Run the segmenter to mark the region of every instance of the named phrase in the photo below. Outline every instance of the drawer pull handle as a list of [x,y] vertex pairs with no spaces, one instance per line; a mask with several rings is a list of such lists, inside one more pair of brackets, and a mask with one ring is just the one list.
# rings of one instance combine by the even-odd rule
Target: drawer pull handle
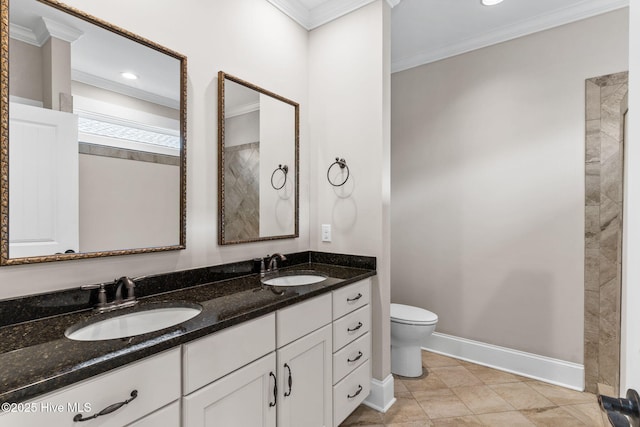
[[270,377],[273,377],[274,381],[274,387],[273,392],[274,396],[274,400],[273,402],[269,402],[269,407],[273,407],[276,406],[277,402],[277,379],[274,373],[272,372],[269,373]]
[[348,328],[347,331],[349,332],[353,332],[359,330],[363,325],[363,323],[362,322],[358,322],[358,325],[353,328]]
[[358,300],[364,296],[360,293],[357,293],[359,294],[355,297],[351,298],[347,298],[347,302],[353,302]]
[[287,397],[291,395],[292,387],[292,376],[291,369],[289,365],[285,363],[284,366],[288,371],[289,375],[288,376],[288,386],[289,390],[283,394],[285,395],[283,396]]
[[131,397],[124,401],[112,404],[90,417],[84,418],[82,414],[78,414],[74,416],[73,421],[76,422],[82,422],[94,419],[100,416],[107,415],[115,411],[128,404],[132,401],[138,396],[138,390],[133,390],[130,395]]
[[358,387],[358,390],[352,395],[347,395],[348,398],[351,399],[355,398],[357,396],[362,392],[363,388],[360,384]]
[[358,355],[353,359],[347,359],[348,363],[352,363],[357,361],[361,359],[363,357],[363,353],[360,351],[358,351]]

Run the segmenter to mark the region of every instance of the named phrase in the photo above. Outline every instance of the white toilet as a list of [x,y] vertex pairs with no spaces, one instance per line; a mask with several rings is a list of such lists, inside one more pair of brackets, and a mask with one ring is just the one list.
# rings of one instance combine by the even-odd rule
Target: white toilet
[[438,316],[430,311],[417,307],[392,303],[390,308],[391,330],[391,373],[406,377],[420,377],[423,373],[422,368],[421,347],[424,341],[435,329],[436,324],[438,320]]

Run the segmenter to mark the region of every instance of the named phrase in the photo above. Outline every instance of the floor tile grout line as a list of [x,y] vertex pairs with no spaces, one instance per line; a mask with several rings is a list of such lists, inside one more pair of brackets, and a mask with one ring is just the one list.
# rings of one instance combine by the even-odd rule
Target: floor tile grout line
[[[435,364],[440,366],[430,366],[425,357],[427,353],[423,353],[423,363],[427,371],[426,377],[414,380],[421,381],[431,377],[436,379],[435,388],[430,387],[432,383],[412,386],[407,386],[413,379],[394,379],[402,384],[402,392],[407,399],[421,409],[413,414],[418,416],[420,420],[403,419],[402,412],[395,413],[392,418],[386,419],[383,414],[377,419],[386,427],[400,423],[410,425],[417,425],[421,423],[431,426],[439,423],[443,420],[461,418],[469,416],[482,423],[482,417],[487,415],[504,414],[510,414],[525,419],[533,425],[539,425],[540,420],[538,414],[548,411],[557,411],[550,415],[552,420],[556,415],[559,419],[570,420],[586,425],[593,425],[586,420],[596,421],[596,426],[602,426],[600,418],[596,416],[600,423],[592,417],[596,415],[590,405],[594,405],[595,401],[590,393],[581,393],[585,399],[574,399],[573,394],[562,395],[562,388],[542,382],[524,377],[506,378],[502,379],[496,378],[489,380],[485,373],[484,368],[489,375],[494,371],[500,371],[489,367],[477,365],[479,369],[475,369],[473,364],[467,362],[463,364],[438,355]],[[416,393],[447,389],[445,396],[454,397],[468,413],[468,415],[449,416],[436,418],[432,418],[418,400]],[[507,404],[512,410],[501,410],[489,412],[477,413],[455,392],[456,388],[475,387],[485,387]],[[508,400],[496,391],[497,386],[507,384],[522,384],[530,391],[548,401],[551,406],[518,409]],[[454,368],[459,366],[465,368],[456,372],[463,372],[476,380],[478,384],[459,385],[451,387],[437,374],[438,368]],[[364,425],[361,420],[356,419],[354,424],[344,424],[353,426]],[[532,384],[536,383],[544,386],[540,391]],[[555,402],[559,400],[564,401],[563,405]],[[456,383],[451,378],[450,383]],[[469,400],[474,396],[470,395]]]

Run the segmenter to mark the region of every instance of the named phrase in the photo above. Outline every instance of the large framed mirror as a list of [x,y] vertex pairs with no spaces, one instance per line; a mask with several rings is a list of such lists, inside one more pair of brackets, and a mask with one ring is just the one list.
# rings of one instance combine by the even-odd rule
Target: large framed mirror
[[279,239],[295,238],[299,236],[299,104],[281,96],[236,77],[220,71],[218,75],[218,101],[219,171],[218,175],[219,189],[219,245],[225,245]]
[[186,57],[180,54],[55,0],[0,0],[1,13],[0,168],[0,266],[185,249],[186,228]]

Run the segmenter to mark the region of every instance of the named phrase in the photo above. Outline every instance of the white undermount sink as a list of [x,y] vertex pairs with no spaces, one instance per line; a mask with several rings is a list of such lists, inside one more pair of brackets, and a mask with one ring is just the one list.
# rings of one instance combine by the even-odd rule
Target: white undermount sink
[[285,274],[270,278],[268,277],[262,280],[263,285],[287,287],[288,286],[300,286],[313,284],[321,282],[327,279],[327,276],[321,274],[309,272],[299,273]]
[[202,311],[202,307],[195,304],[186,304],[182,305],[163,305],[159,307],[154,307],[111,317],[95,322],[84,325],[73,325],[65,331],[65,336],[70,339],[78,341],[92,341],[105,340],[135,336],[167,328],[186,321],[196,316]]

